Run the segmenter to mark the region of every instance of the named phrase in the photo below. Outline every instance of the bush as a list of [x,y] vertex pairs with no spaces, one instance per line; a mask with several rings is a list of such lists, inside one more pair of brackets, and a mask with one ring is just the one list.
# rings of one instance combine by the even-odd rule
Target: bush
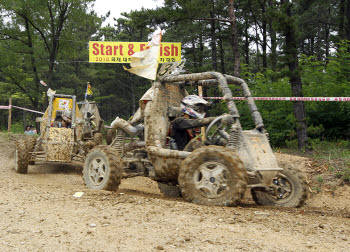
[[24,129],[23,124],[22,122],[14,122],[16,123],[12,123],[11,126],[11,132],[13,133],[20,134],[24,133]]

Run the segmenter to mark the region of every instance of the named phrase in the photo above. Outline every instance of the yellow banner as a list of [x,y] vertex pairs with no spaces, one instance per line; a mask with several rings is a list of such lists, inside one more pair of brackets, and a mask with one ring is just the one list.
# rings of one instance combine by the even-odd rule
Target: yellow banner
[[[56,118],[57,114],[58,114],[62,115],[63,111],[67,110],[71,111],[73,103],[72,104],[72,99],[68,98],[59,98],[55,97],[53,101],[53,107],[51,120],[53,121]],[[45,115],[47,112],[46,110]],[[60,111],[59,113],[56,112]]]
[[[133,53],[147,49],[147,42],[115,42],[89,41],[89,62],[96,63],[130,63],[130,57]],[[168,42],[162,42],[160,48],[159,63],[174,62],[181,61],[181,42],[176,43]]]

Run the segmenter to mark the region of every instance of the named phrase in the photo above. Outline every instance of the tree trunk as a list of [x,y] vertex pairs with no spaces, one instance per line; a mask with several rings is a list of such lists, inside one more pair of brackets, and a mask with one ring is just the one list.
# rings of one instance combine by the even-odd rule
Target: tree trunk
[[259,41],[258,37],[259,39],[258,29],[258,25],[256,22],[255,27],[255,36],[256,52],[256,71],[259,72],[260,70],[260,56],[259,45]]
[[[329,41],[330,31],[330,26],[327,22],[327,24],[325,24],[325,60],[326,64],[328,64],[329,58],[330,45]],[[328,8],[328,14],[330,17],[331,13],[331,10],[332,9]]]
[[[269,25],[269,31],[271,42],[271,66],[272,70],[276,70],[277,64],[277,37],[276,32],[273,28],[272,20],[270,18]],[[269,2],[269,6],[272,8],[276,7],[273,4],[275,3],[271,0]]]
[[[288,21],[284,30],[285,36],[285,54],[287,59],[287,63],[289,68],[289,75],[292,92],[292,95],[296,97],[302,97],[302,83],[299,68],[297,45],[298,45],[297,36],[295,25],[292,16],[291,11],[292,5],[287,0],[286,7],[286,13]],[[307,133],[306,117],[305,112],[304,104],[301,100],[293,103],[294,115],[296,119],[296,127],[298,142],[298,147],[300,151],[306,148],[308,140]],[[282,1],[283,4],[286,1]]]
[[191,42],[192,46],[192,52],[193,62],[193,66],[196,72],[198,71],[198,65],[197,61],[196,52],[195,42],[194,37]]
[[346,25],[345,28],[345,38],[348,40],[350,40],[350,0],[347,0],[346,14],[345,15],[347,19]]
[[223,46],[223,41],[221,31],[220,24],[218,27],[219,34],[220,34],[218,38],[219,40],[220,55],[220,59],[221,73],[225,74],[225,54]]
[[[246,63],[248,67],[249,65],[249,47],[250,43],[249,38],[249,33],[248,28],[249,30],[249,25],[248,20],[245,20],[245,47],[244,45],[245,51],[244,49],[245,53],[245,63]],[[246,19],[248,19],[247,16]]]
[[338,31],[339,39],[341,40],[345,39],[344,23],[345,21],[345,1],[347,0],[340,0],[339,11],[339,27]]
[[203,66],[203,62],[204,48],[203,37],[203,33],[201,33],[199,39],[200,39],[199,42],[199,48],[200,46],[199,51],[200,49],[199,58],[199,64],[201,68]]
[[234,57],[234,76],[240,77],[240,57],[238,41],[238,36],[236,20],[234,5],[234,0],[229,0],[229,12],[231,27],[231,35],[232,39],[231,43],[233,51]]
[[271,68],[274,70],[276,70],[277,66],[277,38],[275,30],[272,27],[272,25],[270,25],[270,30],[271,48]]
[[215,9],[214,1],[213,0],[211,1],[212,5],[212,10],[210,11],[211,23],[211,44],[212,62],[212,66],[215,71],[217,71],[217,55],[216,40],[216,36],[215,31],[216,33],[215,21],[215,17],[214,13]]
[[265,0],[261,3],[262,13],[262,35],[263,39],[262,46],[263,55],[262,53],[263,65],[263,70],[265,71],[267,68],[267,29],[266,12],[266,8],[265,10],[266,4],[266,0]]
[[54,65],[55,67],[59,46],[59,37],[60,39],[62,28],[63,30],[64,23],[67,17],[67,13],[69,5],[68,3],[63,2],[59,2],[60,6],[60,11],[59,13],[57,22],[55,22],[55,18],[53,15],[52,8],[53,6],[48,1],[48,7],[47,5],[50,15],[50,21],[51,35],[50,33],[51,41],[51,46],[49,52],[49,69],[48,76],[49,82],[52,86],[53,79]]
[[314,43],[314,37],[311,37],[310,40],[310,45],[309,56],[314,55],[314,50],[315,52],[314,46],[315,48]]
[[33,43],[30,29],[29,22],[27,18],[25,18],[25,26],[27,34],[28,44],[31,62],[32,69],[34,76],[34,83],[35,93],[35,97],[33,97],[33,105],[36,110],[40,110],[39,105],[38,107],[40,93],[39,90],[39,82],[40,82],[37,70],[35,58],[34,53]]
[[318,61],[321,61],[322,59],[323,52],[322,51],[322,47],[321,49],[322,45],[321,46],[322,42],[322,39],[321,41],[322,36],[321,35],[321,31],[319,30],[317,31],[316,46],[315,50],[316,56]]

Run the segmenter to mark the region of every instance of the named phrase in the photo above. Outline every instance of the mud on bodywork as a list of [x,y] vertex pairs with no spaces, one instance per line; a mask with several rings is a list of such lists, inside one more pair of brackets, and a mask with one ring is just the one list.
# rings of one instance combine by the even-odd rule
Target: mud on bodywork
[[[125,172],[130,173],[125,176],[148,176],[157,181],[174,184],[178,183],[185,199],[195,203],[211,205],[235,205],[242,197],[246,188],[251,188],[254,198],[258,204],[266,203],[284,206],[299,206],[303,204],[307,192],[304,187],[305,183],[300,181],[301,177],[293,172],[283,174],[271,149],[261,116],[257,108],[246,83],[241,79],[215,72],[164,76],[153,82],[152,90],[153,98],[142,104],[142,108],[144,124],[144,142],[132,139],[127,140],[132,131],[127,130],[129,122],[118,123],[120,130],[117,126],[117,135],[108,148],[109,148],[122,158]],[[220,134],[215,137],[206,139],[205,145],[209,146],[198,145],[193,152],[170,149],[169,139],[170,117],[177,113],[175,108],[180,107],[181,101],[187,94],[185,87],[199,84],[206,86],[217,86],[222,94],[230,115],[220,115],[207,127],[206,136],[211,127],[215,129],[213,134]],[[243,130],[240,123],[238,110],[232,98],[232,93],[228,84],[239,85],[247,101],[255,127],[251,130]],[[287,193],[294,188],[300,188],[294,193]],[[223,141],[215,142],[216,137],[221,137]],[[274,200],[264,200],[272,197]],[[224,120],[229,116],[230,120]],[[290,173],[294,175],[289,178]]]

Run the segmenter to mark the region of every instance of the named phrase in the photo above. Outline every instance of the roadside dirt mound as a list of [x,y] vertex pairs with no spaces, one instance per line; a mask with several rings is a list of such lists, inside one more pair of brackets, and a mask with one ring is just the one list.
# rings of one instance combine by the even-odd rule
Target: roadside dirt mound
[[310,196],[307,202],[307,206],[312,207],[317,207],[329,210],[333,209],[337,211],[350,212],[350,186],[346,185],[342,186],[341,187],[339,181],[334,181],[327,186],[323,186],[319,193],[316,189],[319,185],[315,178],[317,175],[326,174],[327,168],[305,157],[298,156],[279,153],[275,153],[278,161],[280,165],[290,164],[304,172],[309,186]]
[[[93,191],[84,187],[81,175],[81,166],[76,164],[71,166],[51,165],[30,166],[28,175],[14,173],[13,144],[0,136],[0,175],[2,179],[0,186],[0,251],[53,251],[155,251],[159,250],[172,251],[347,251],[350,244],[350,213],[348,208],[343,208],[338,202],[349,202],[349,187],[341,187],[330,196],[326,192],[314,195],[304,207],[296,209],[263,207],[257,206],[248,197],[239,207],[210,207],[197,205],[186,202],[181,198],[167,198],[160,193],[156,183],[149,179],[141,177],[123,180],[117,192]],[[300,157],[277,154],[279,162],[292,162],[308,172],[309,167],[300,165],[308,161]],[[84,192],[80,199],[72,196],[77,192]]]
[[307,178],[311,173],[312,175],[312,167],[311,167],[308,165],[311,161],[307,158],[299,156],[292,155],[280,153],[275,153],[275,155],[280,166],[281,164],[282,168],[284,165],[291,165],[296,168],[297,168],[306,174]]

